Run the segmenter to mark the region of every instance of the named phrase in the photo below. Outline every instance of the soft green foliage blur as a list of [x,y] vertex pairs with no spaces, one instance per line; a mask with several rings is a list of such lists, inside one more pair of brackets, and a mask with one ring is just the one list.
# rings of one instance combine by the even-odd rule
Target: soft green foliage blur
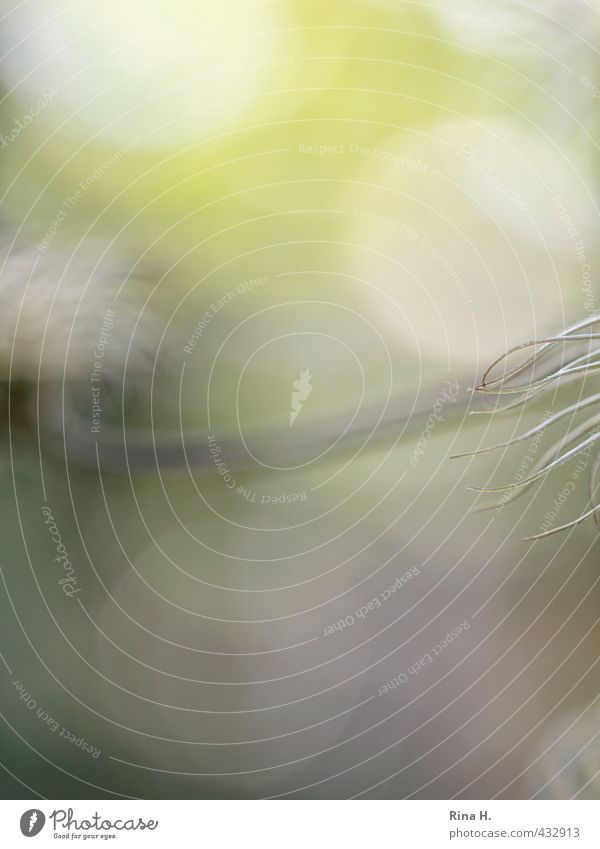
[[[126,409],[125,424],[142,431],[259,435],[289,431],[290,386],[306,368],[314,372],[313,390],[291,439],[309,442],[325,421],[348,423],[362,405],[380,409],[388,396],[399,417],[419,409],[405,430],[354,454],[351,445],[300,469],[269,470],[267,458],[231,474],[250,493],[312,492],[294,513],[265,511],[245,497],[233,498],[216,473],[98,475],[96,468],[63,463],[69,444],[37,442],[36,430],[9,423],[3,399],[0,514],[6,594],[1,593],[0,629],[9,664],[48,710],[101,746],[106,756],[96,765],[47,735],[8,693],[6,718],[65,772],[58,774],[5,727],[2,746],[8,764],[47,795],[259,796],[314,779],[311,763],[260,773],[273,760],[303,761],[307,744],[298,737],[254,761],[252,749],[169,748],[172,739],[230,739],[234,732],[218,712],[237,709],[237,693],[197,689],[195,680],[250,679],[248,659],[198,656],[189,645],[233,652],[310,641],[325,622],[360,602],[356,582],[385,562],[423,565],[425,608],[408,614],[407,635],[438,614],[442,631],[490,600],[479,620],[483,649],[467,667],[485,679],[440,721],[441,737],[476,713],[449,760],[491,735],[479,754],[429,789],[443,798],[496,762],[498,768],[469,790],[469,799],[498,792],[536,757],[547,727],[535,725],[555,703],[551,675],[573,648],[565,710],[593,701],[597,677],[586,672],[598,646],[592,628],[598,602],[593,528],[530,549],[521,538],[537,530],[560,484],[484,516],[470,513],[476,498],[464,485],[511,481],[522,454],[450,462],[449,455],[501,440],[540,422],[544,404],[502,420],[467,417],[465,403],[448,406],[419,464],[409,464],[433,401],[447,380],[457,381],[464,396],[490,361],[511,345],[545,335],[582,316],[598,294],[598,99],[581,77],[600,83],[597,37],[600,16],[592,3],[509,4],[459,2],[434,4],[388,0],[285,0],[257,3],[111,0],[103,3],[37,0],[2,20],[0,133],[6,134],[45,92],[58,91],[29,126],[0,151],[3,221],[7,237],[39,245],[60,217],[39,268],[54,255],[129,256],[150,314],[161,318],[159,367],[151,394],[147,369]],[[83,586],[84,611],[61,597],[47,567],[53,553],[42,520],[41,454],[46,490]],[[233,728],[240,741],[294,731],[294,722],[261,712],[265,690],[239,701],[248,712]],[[362,730],[351,714],[334,727],[312,702],[304,706],[307,725],[319,726],[308,749],[320,750]],[[278,678],[272,699],[302,698],[304,691],[280,655],[266,656],[256,675]],[[336,717],[371,694],[373,684],[353,679],[331,695],[325,714]],[[400,777],[390,794],[414,793],[430,775],[422,764]],[[315,650],[314,691],[331,685],[326,648]],[[457,695],[450,680],[424,701],[430,714]],[[508,688],[487,708],[487,670],[497,662],[491,677]],[[12,330],[0,337],[2,374],[11,366]],[[400,749],[388,771],[421,752],[421,739]],[[406,731],[401,715],[393,732],[377,730],[377,747]],[[107,755],[174,773],[123,769]],[[557,618],[578,607],[582,605],[555,644]],[[191,353],[184,351],[207,311],[211,318]],[[510,681],[541,650],[529,681]],[[44,396],[54,412],[63,410],[59,385]],[[369,669],[376,650],[360,645],[358,666]],[[106,425],[122,426],[119,392]],[[502,739],[492,734],[513,711],[519,714]],[[580,569],[557,601],[565,568]],[[144,628],[160,632],[162,641],[148,651]],[[529,774],[505,792],[527,796]],[[512,760],[500,760],[507,749],[531,732]],[[567,508],[575,516],[587,496],[579,491]],[[27,793],[16,779],[6,778],[7,794]],[[28,329],[37,341],[50,309]],[[338,678],[353,675],[352,659],[342,659]],[[348,765],[336,751],[327,765],[333,771]],[[364,559],[339,569],[339,563],[358,550]],[[324,614],[320,603],[350,593]],[[408,664],[420,649],[408,647],[400,657]],[[358,791],[348,778],[339,795]],[[582,264],[595,270],[589,289]],[[85,376],[88,360],[72,351]],[[218,717],[193,713],[199,703]],[[256,634],[246,622],[266,619]],[[85,416],[87,395],[74,406]]]

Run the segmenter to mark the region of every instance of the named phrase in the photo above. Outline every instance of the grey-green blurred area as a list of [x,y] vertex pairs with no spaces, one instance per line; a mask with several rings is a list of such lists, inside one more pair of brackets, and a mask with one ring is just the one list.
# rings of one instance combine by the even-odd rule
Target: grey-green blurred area
[[[593,405],[547,425],[545,419],[595,393],[593,366],[582,382],[564,381],[501,413],[513,396],[472,391],[489,365],[513,346],[547,338],[596,314],[598,250],[598,130],[600,9],[596,0],[397,2],[393,0],[290,0],[46,2],[9,0],[0,17],[0,682],[0,788],[5,798],[378,799],[598,798],[600,786],[597,529],[593,519],[549,535],[589,509],[596,472],[595,452],[579,453],[524,488],[523,481],[595,412]],[[530,432],[530,436],[496,451],[454,458]]]

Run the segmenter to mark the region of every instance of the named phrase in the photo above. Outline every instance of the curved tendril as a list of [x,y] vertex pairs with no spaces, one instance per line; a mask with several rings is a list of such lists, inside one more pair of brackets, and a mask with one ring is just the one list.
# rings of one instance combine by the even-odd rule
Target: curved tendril
[[525,395],[521,398],[502,407],[496,407],[486,410],[475,410],[469,411],[469,415],[491,415],[497,413],[502,413],[516,408],[531,399],[536,397],[544,392],[549,390],[552,387],[543,387],[535,391]]
[[[539,471],[562,450],[567,447],[576,443],[579,438],[593,428],[597,422],[596,417],[591,417],[576,427],[571,431],[558,440],[543,454],[538,462],[534,465],[533,472],[535,474]],[[511,499],[513,501],[525,494],[535,481],[524,486],[520,489],[514,492]]]
[[527,541],[533,541],[548,537],[565,530],[575,527],[583,522],[591,516],[596,518],[596,514],[600,511],[600,506],[595,506],[575,519],[569,522],[544,532],[523,538]]
[[[523,407],[528,401],[550,392],[556,394],[565,384],[576,380],[580,382],[579,400],[549,416],[540,423],[521,434],[489,447],[455,455],[451,458],[475,456],[509,448],[541,433],[546,427],[599,403],[600,393],[584,397],[583,388],[587,377],[595,375],[600,371],[600,348],[586,345],[587,350],[575,356],[567,353],[566,342],[589,343],[600,338],[597,327],[600,323],[600,314],[573,324],[560,334],[517,345],[495,360],[486,370],[476,391],[497,396],[493,409],[469,411],[469,415],[489,415]],[[535,483],[563,464],[585,451],[588,459],[593,445],[600,440],[600,416],[596,415],[587,419],[554,443],[533,466],[528,477],[502,486],[485,488],[467,487],[479,493],[509,493],[509,501],[520,497]],[[600,471],[600,453],[596,453],[589,474],[589,509],[576,518],[557,527],[525,538],[531,541],[538,540],[572,528],[593,517],[596,524],[600,528],[600,497],[596,498]],[[499,507],[499,502],[483,504],[470,512],[476,513]],[[523,351],[514,367],[509,368],[508,358]],[[497,377],[490,376],[503,363],[506,371]],[[537,366],[552,355],[555,364]],[[500,407],[499,402],[503,396],[509,396],[509,402]],[[524,373],[530,367],[528,383]],[[514,378],[522,374],[520,385]]]
[[[596,499],[596,489],[595,482],[600,466],[600,453],[595,459],[590,474],[588,486],[589,488],[589,501],[594,506],[597,504]],[[597,527],[600,527],[600,521],[598,515],[594,513],[594,520]]]
[[554,377],[558,377],[573,374],[578,374],[585,369],[579,367],[586,364],[590,370],[600,365],[600,360],[594,360],[593,358],[600,357],[600,349],[595,349],[568,361],[555,372],[551,372],[538,379],[537,383],[531,383],[503,390],[497,390],[498,395],[504,392],[509,392],[514,393],[520,391],[528,391],[530,387],[542,384]]
[[573,374],[588,373],[594,373],[600,366],[600,362],[588,363],[578,365],[574,365],[575,362],[580,362],[580,357],[578,359],[560,367],[557,371],[524,385],[496,389],[478,388],[477,391],[487,392],[491,394],[504,395],[518,394],[531,391],[555,381],[559,381],[561,377]]
[[[486,371],[482,379],[481,386],[483,387],[491,385],[507,379],[519,373],[541,356],[546,354],[558,342],[567,340],[570,337],[577,331],[593,325],[600,322],[600,316],[593,316],[574,324],[567,328],[560,334],[547,340],[543,339],[530,342],[515,346],[491,364]],[[512,369],[500,377],[489,380],[486,379],[493,368],[509,356],[517,351],[538,344],[542,344],[541,348],[523,362]],[[589,334],[583,337],[583,339],[592,338]]]
[[479,455],[492,452],[503,448],[507,448],[524,441],[542,431],[549,425],[551,425],[568,415],[574,413],[600,402],[600,393],[592,396],[582,401],[578,401],[544,420],[538,425],[518,436],[514,437],[509,440],[484,448],[473,451],[456,454],[451,456],[450,459],[455,459]]
[[[485,371],[480,384],[476,389],[483,390],[489,390],[493,385],[507,381],[523,371],[527,367],[542,359],[553,347],[561,342],[574,341],[580,342],[600,339],[600,334],[571,335],[569,336],[558,336],[535,340],[515,346],[507,351],[495,360]],[[495,378],[487,379],[490,372],[499,364],[518,351],[529,347],[542,345],[541,349],[537,351],[517,366]]]
[[[469,415],[491,415],[497,413],[502,413],[517,408],[533,398],[537,398],[548,392],[555,392],[560,388],[549,383],[525,395],[521,398],[511,402],[503,407],[496,407],[486,410],[479,410],[469,411]],[[563,386],[576,379],[580,380],[582,376],[578,373],[571,373],[563,375]]]
[[[555,452],[557,444],[562,448],[564,444],[564,439],[559,441],[547,452],[542,457],[540,464],[544,463],[543,467],[536,471],[528,478],[499,487],[489,488],[468,487],[469,490],[488,493],[501,492],[513,489],[528,487],[548,473],[583,451],[588,446],[600,439],[600,433],[594,433],[585,440],[552,461],[546,464],[547,455]],[[569,436],[568,444],[576,440],[582,433],[590,430],[597,422],[597,417],[586,421]]]
[[473,514],[481,513],[489,511],[497,507],[498,505],[498,500],[493,502],[488,502],[484,504],[470,510],[469,512]]

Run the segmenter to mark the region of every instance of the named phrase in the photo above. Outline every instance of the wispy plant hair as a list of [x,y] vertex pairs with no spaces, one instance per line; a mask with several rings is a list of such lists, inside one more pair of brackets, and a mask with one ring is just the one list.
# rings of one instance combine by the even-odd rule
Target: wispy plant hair
[[[561,421],[566,423],[567,429],[538,459],[527,476],[517,481],[494,487],[468,487],[474,491],[488,493],[511,493],[513,499],[526,492],[530,487],[556,469],[582,453],[594,456],[588,478],[588,505],[580,515],[566,523],[527,538],[539,539],[574,527],[592,516],[598,525],[600,518],[600,505],[596,498],[596,483],[600,466],[600,392],[593,392],[590,387],[594,377],[600,374],[600,346],[594,343],[600,340],[600,316],[594,315],[572,325],[559,334],[534,340],[515,346],[496,359],[485,371],[480,382],[473,391],[495,401],[490,409],[472,411],[476,414],[495,414],[518,409],[543,396],[550,397],[553,402],[562,396],[559,390],[572,383],[578,390],[577,400],[563,406],[556,412],[545,416],[539,424],[516,436],[491,446],[455,456],[473,456],[506,449],[532,438]],[[585,411],[585,419],[574,424],[575,417]]]

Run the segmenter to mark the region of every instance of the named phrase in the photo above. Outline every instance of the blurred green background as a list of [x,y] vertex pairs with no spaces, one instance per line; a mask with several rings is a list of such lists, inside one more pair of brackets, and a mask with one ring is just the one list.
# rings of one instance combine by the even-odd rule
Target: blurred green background
[[[473,514],[478,497],[464,486],[511,482],[531,448],[529,441],[503,453],[450,462],[450,455],[500,441],[539,424],[554,395],[499,417],[467,416],[472,388],[488,364],[510,346],[548,335],[597,310],[599,12],[596,2],[438,2],[267,0],[259,2],[124,0],[105,4],[29,1],[7,10],[0,21],[0,166],[3,244],[0,272],[1,472],[2,789],[6,798],[256,798],[266,796],[403,798],[597,796],[597,560],[594,523],[534,544],[522,539],[539,531],[571,471],[559,472],[515,502]],[[555,518],[559,524],[583,511],[588,495],[583,478]],[[313,377],[297,420],[289,426],[294,384],[307,369]],[[383,601],[387,589],[413,568],[418,573]],[[382,696],[378,689],[400,675],[408,680]],[[73,570],[54,560],[63,545]],[[470,627],[434,651],[465,620]],[[49,534],[46,505],[58,531]]]

